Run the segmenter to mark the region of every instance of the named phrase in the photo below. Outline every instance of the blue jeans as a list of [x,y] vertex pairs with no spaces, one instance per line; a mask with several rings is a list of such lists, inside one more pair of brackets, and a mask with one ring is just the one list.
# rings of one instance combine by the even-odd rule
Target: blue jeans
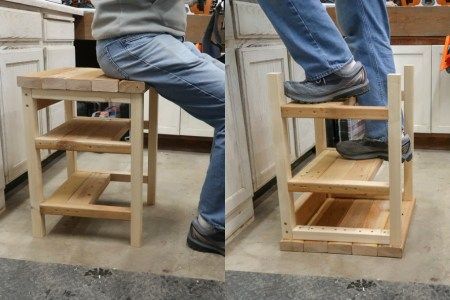
[[200,197],[199,208],[199,214],[209,223],[218,229],[223,230],[225,221],[225,92],[225,69],[223,64],[210,57],[199,52],[192,43],[183,43],[182,39],[166,34],[148,34],[127,35],[116,39],[97,41],[97,59],[105,74],[111,77],[141,81],[146,82],[157,90],[160,95],[178,105],[193,116],[212,126],[216,130],[210,159],[210,163]]
[[[262,8],[270,20],[295,61],[305,70],[307,80],[315,80],[330,74],[341,68],[353,59],[360,61],[365,67],[370,83],[370,91],[364,95],[358,96],[358,101],[361,105],[376,106],[387,106],[387,74],[396,72],[390,42],[390,32],[385,0],[336,0],[336,9],[338,24],[345,38],[341,34],[319,0],[258,0]],[[387,141],[387,121],[366,121],[366,138]]]

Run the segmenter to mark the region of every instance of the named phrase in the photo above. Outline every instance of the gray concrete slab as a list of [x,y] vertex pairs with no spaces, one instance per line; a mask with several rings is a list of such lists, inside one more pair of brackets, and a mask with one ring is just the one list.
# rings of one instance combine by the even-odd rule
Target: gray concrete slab
[[127,272],[111,269],[95,268],[58,264],[39,263],[27,261],[0,259],[0,298],[5,299],[126,299],[224,299],[224,282],[211,280],[177,277],[166,275],[157,275],[149,273]]
[[[143,245],[140,249],[129,246],[129,222],[53,216],[47,216],[47,236],[43,238],[33,238],[31,232],[28,187],[24,184],[7,195],[7,211],[0,216],[0,257],[43,262],[80,265],[139,272],[146,272],[207,279],[224,280],[224,258],[218,255],[195,252],[186,246],[186,236],[191,221],[196,215],[199,195],[209,161],[209,155],[185,152],[159,151],[158,156],[157,198],[155,207],[144,207]],[[84,170],[104,170],[127,171],[130,167],[130,157],[126,155],[84,153],[79,156],[79,169]],[[66,178],[65,157],[51,165],[44,173],[45,193],[48,197]],[[130,198],[130,185],[126,183],[111,183],[99,200],[108,202],[127,203]]]
[[226,299],[317,299],[324,300],[328,299],[332,300],[345,299],[412,299],[419,300],[450,299],[450,286],[433,284],[414,283],[392,282],[385,281],[360,279],[356,280],[330,277],[297,276],[281,274],[273,274],[246,272],[226,271]]
[[[278,200],[276,190],[270,191],[263,202],[255,209],[255,222],[248,227],[227,246],[226,270],[303,275],[308,276],[323,276],[352,278],[356,279],[365,278],[392,281],[444,284],[450,285],[450,153],[442,151],[417,151],[415,161],[415,190],[417,202],[403,259],[358,256],[331,254],[283,252],[279,250],[279,243],[281,236]],[[385,168],[381,173],[387,173]]]

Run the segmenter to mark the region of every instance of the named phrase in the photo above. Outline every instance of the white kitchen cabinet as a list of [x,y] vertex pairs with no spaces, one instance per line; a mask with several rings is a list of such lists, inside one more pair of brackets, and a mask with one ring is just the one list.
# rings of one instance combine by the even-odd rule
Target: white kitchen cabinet
[[450,133],[450,75],[445,71],[439,71],[441,57],[444,47],[439,45],[434,45],[432,48],[432,66],[431,68],[432,72],[431,76],[432,88],[432,110],[431,114],[432,118],[432,133]]
[[[310,118],[298,118],[294,120],[295,130],[295,141],[297,156],[300,157],[315,146],[315,140],[314,119]],[[289,59],[290,67],[290,80],[297,81],[302,81],[306,79],[305,73],[302,67],[297,64],[290,55]]]
[[422,133],[431,133],[431,78],[432,74],[431,67],[431,46],[412,45],[402,46],[393,46],[395,66],[398,73],[402,73],[405,65],[413,65],[415,69],[414,83],[415,87],[414,110],[414,117],[415,123],[414,128],[415,132]]
[[[26,171],[26,156],[24,136],[24,129],[22,108],[21,101],[22,97],[21,90],[17,85],[17,76],[23,75],[33,72],[43,70],[43,52],[41,48],[32,48],[28,49],[17,49],[0,51],[0,58],[1,90],[0,94],[2,139],[3,153],[5,176],[8,182],[18,177]],[[41,132],[42,130],[42,117],[41,119]]]
[[180,129],[180,135],[191,136],[213,137],[214,133],[214,128],[202,121],[195,118],[181,108]]
[[[158,107],[158,134],[179,135],[180,133],[180,115],[181,111],[180,107],[161,96],[159,96]],[[145,93],[144,112],[144,120],[148,121],[149,117],[148,114],[149,92]]]
[[247,141],[245,134],[245,126],[241,99],[239,91],[239,83],[235,75],[237,71],[235,54],[233,50],[227,51],[226,70],[226,155],[225,173],[226,175],[225,194],[225,202],[226,208],[225,212],[226,222],[226,238],[228,238],[251,219],[254,215],[252,198],[253,194],[252,179],[251,175]]
[[[261,45],[249,47],[243,47],[238,50],[239,58],[241,83],[244,101],[245,120],[246,126],[252,172],[253,188],[257,190],[274,177],[275,173],[274,155],[272,147],[273,142],[271,129],[269,97],[267,91],[267,73],[274,72],[282,72],[287,80],[289,77],[289,71],[288,56],[286,48],[282,45]],[[289,120],[289,131],[291,138],[291,160],[296,160],[295,140],[292,120]]]
[[[75,67],[75,49],[73,45],[51,45],[45,47],[44,51],[45,69],[50,69],[68,67]],[[47,111],[48,117],[48,129],[51,130],[62,124],[64,121],[64,106],[63,102],[59,102],[59,103],[49,106]]]

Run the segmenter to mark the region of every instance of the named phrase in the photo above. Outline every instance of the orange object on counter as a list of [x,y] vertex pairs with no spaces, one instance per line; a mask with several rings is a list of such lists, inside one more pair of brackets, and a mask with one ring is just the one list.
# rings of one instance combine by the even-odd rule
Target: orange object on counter
[[447,36],[446,39],[442,57],[440,68],[441,70],[445,70],[450,68],[450,36]]

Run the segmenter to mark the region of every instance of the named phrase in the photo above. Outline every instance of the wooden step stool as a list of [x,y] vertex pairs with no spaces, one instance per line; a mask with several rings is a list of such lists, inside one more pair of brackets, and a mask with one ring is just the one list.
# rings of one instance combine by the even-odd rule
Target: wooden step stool
[[[141,246],[143,209],[142,189],[144,180],[147,184],[147,205],[155,204],[156,172],[158,95],[154,89],[150,89],[148,151],[148,176],[143,176],[143,167],[144,93],[149,89],[144,82],[121,80],[106,77],[100,69],[84,68],[64,68],[45,71],[18,77],[18,84],[22,89],[24,117],[25,122],[28,171],[33,235],[40,238],[46,235],[45,214],[110,219],[131,220],[131,246]],[[40,149],[66,150],[68,179],[50,198],[44,199]],[[76,156],[77,151],[87,152],[131,154],[131,173],[118,173],[88,172],[77,169]],[[96,102],[113,102],[130,104],[130,119],[76,117],[74,107],[75,101]],[[95,204],[97,200],[111,181],[131,182],[131,207],[125,207]],[[65,123],[43,135],[38,134],[38,111],[60,101],[64,101],[65,109]],[[122,137],[130,130],[131,142],[121,141]]]
[[[401,139],[402,135],[401,100],[404,99],[405,131],[411,138],[412,148],[414,137],[413,106],[414,90],[413,81],[414,71],[412,66],[407,66],[404,71],[405,79],[405,93],[401,91],[401,75],[391,73],[388,77],[388,107],[357,106],[354,97],[344,101],[311,105],[288,103],[283,90],[282,75],[278,73],[268,73],[268,88],[272,112],[274,151],[276,158],[277,181],[282,231],[281,250],[290,251],[321,252],[375,256],[402,257],[408,230],[415,203],[413,191],[413,161],[404,164],[404,190],[402,190],[402,150]],[[326,141],[325,119],[352,119],[389,120],[389,182],[372,181],[382,164],[382,159],[374,159],[357,161],[343,159],[333,148],[327,148]],[[316,158],[294,177],[291,172],[287,118],[315,118]],[[301,196],[294,200],[294,192],[301,192]]]

